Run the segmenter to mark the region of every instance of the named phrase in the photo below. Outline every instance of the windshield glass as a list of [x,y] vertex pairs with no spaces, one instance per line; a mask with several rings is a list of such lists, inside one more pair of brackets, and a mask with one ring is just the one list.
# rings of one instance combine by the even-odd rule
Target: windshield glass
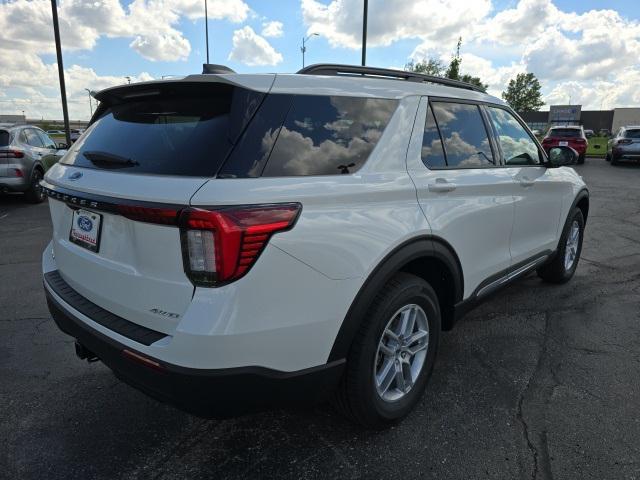
[[627,138],[636,139],[640,139],[640,129],[634,129],[632,130],[626,130],[625,137]]
[[582,135],[580,129],[562,128],[555,128],[551,129],[548,135],[550,137],[581,137]]

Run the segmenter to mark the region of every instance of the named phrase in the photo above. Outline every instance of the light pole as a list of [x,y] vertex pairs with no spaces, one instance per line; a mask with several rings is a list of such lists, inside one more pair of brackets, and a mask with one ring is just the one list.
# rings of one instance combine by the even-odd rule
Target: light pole
[[92,116],[93,115],[92,108],[91,94],[91,90],[87,88],[83,88],[87,91],[89,97],[90,113],[90,120]]
[[126,78],[128,82],[129,85],[131,82],[131,78],[132,77],[128,76],[123,77]]
[[209,64],[209,48],[208,27],[208,17],[207,0],[205,0],[205,27],[206,47],[206,63]]
[[58,69],[60,87],[63,112],[63,116],[65,128],[65,134],[67,145],[71,145],[69,122],[67,104],[65,82],[61,47],[56,0],[51,0],[52,13],[54,32],[54,37],[56,46],[56,50]]
[[319,34],[317,33],[312,33],[306,37],[307,38],[303,37],[302,42],[301,53],[302,51],[302,66],[304,69],[305,65],[306,41],[307,42],[313,36],[319,36]]
[[362,45],[362,66],[366,66],[366,53],[367,31],[368,9],[368,0],[364,0],[363,21]]

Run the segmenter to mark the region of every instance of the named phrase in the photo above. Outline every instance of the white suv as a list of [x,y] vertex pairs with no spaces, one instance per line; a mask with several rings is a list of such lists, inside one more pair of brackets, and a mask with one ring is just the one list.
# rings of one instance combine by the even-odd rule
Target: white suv
[[49,197],[54,237],[42,256],[44,281],[50,312],[61,329],[75,338],[79,357],[103,361],[123,380],[160,399],[200,415],[227,416],[262,407],[331,398],[340,409],[366,426],[381,426],[405,416],[420,398],[434,365],[441,330],[448,330],[468,309],[514,279],[535,269],[544,280],[561,283],[571,279],[578,263],[589,202],[584,182],[572,169],[560,166],[575,161],[575,152],[566,147],[552,148],[549,159],[524,123],[502,102],[463,83],[399,71],[319,64],[292,75],[222,73],[120,86],[97,93],[100,105],[87,130],[59,163],[49,170],[41,186]]

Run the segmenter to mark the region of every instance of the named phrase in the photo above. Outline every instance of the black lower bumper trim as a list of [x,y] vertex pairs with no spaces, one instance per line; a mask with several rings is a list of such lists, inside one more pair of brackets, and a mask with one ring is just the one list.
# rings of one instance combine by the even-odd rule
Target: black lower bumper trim
[[72,336],[81,344],[92,352],[122,380],[157,399],[174,405],[181,409],[199,416],[221,418],[234,416],[252,411],[313,403],[326,399],[337,386],[344,368],[345,360],[337,360],[324,365],[294,372],[283,372],[260,367],[249,367],[208,370],[187,368],[161,362],[162,372],[131,360],[123,355],[123,350],[132,350],[91,327],[71,314],[45,289],[49,309],[55,322],[62,331]]

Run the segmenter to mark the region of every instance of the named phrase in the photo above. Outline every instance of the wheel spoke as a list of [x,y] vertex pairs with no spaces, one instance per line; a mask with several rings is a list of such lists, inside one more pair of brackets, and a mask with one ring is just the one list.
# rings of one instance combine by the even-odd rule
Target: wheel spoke
[[380,351],[383,355],[387,357],[391,357],[395,355],[396,350],[393,348],[381,342],[380,347]]
[[423,330],[419,330],[421,331],[416,332],[406,339],[406,346],[410,346],[418,342],[423,339],[423,338],[428,337],[428,332]]
[[406,386],[404,374],[401,362],[397,362],[395,368],[395,372],[396,386],[401,392],[405,392],[406,388]]
[[385,335],[387,336],[396,342],[400,341],[399,340],[398,334],[397,334],[389,328],[388,328],[384,331],[383,335]]
[[376,375],[376,381],[378,384],[379,393],[384,394],[388,390],[396,375],[395,365],[393,360],[387,359],[383,364],[380,373]]

